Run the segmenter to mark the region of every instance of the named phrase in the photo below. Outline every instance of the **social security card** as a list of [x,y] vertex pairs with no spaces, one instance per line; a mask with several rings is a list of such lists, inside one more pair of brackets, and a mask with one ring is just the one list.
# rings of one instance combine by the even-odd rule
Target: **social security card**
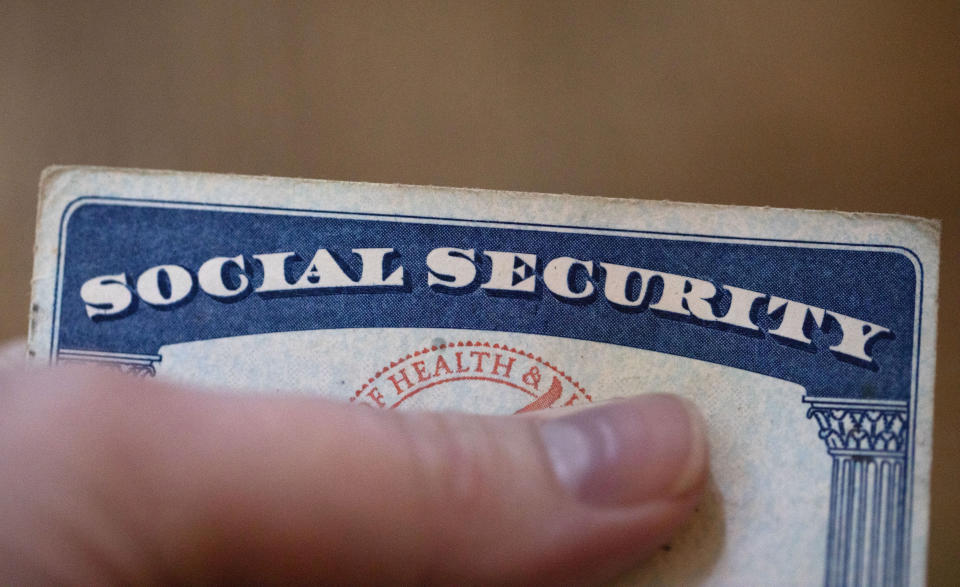
[[685,395],[706,413],[712,447],[712,478],[706,498],[690,527],[626,581],[641,584],[757,585],[762,584],[922,584],[924,580],[931,449],[939,227],[934,221],[882,215],[720,206],[441,188],[81,167],[53,167],[42,176],[28,351],[36,363],[95,363],[133,374],[249,392],[311,393],[384,410],[454,410],[503,415],[574,406],[641,393],[666,391]]

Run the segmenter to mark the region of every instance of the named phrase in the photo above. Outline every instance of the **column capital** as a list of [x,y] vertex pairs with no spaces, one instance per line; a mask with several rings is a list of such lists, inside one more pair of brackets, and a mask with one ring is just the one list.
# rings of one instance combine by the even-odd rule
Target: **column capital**
[[906,401],[821,398],[806,396],[803,401],[809,404],[806,417],[815,419],[820,427],[819,436],[825,443],[830,454],[838,456],[849,455],[903,458],[906,452],[908,424],[908,405]]

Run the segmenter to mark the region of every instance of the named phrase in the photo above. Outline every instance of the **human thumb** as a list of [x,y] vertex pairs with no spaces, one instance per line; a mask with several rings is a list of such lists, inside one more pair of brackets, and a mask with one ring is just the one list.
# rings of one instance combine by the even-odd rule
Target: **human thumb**
[[84,582],[128,582],[533,583],[597,581],[626,569],[668,539],[692,510],[705,483],[707,455],[703,422],[689,403],[670,395],[641,396],[576,411],[513,417],[388,412],[309,397],[206,393],[85,371],[0,374],[0,520],[0,579]]

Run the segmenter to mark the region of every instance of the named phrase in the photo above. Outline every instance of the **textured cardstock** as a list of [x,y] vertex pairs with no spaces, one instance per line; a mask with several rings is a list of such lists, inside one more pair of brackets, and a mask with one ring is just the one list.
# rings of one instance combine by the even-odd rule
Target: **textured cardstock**
[[623,582],[646,584],[923,584],[927,542],[937,299],[939,226],[935,221],[886,215],[721,206],[442,188],[101,168],[53,167],[42,178],[36,245],[29,350],[35,363],[97,363],[137,375],[256,393],[311,393],[381,409],[424,409],[506,414],[552,409],[649,392],[673,392],[694,400],[708,418],[712,476],[706,498],[689,526],[668,546]]

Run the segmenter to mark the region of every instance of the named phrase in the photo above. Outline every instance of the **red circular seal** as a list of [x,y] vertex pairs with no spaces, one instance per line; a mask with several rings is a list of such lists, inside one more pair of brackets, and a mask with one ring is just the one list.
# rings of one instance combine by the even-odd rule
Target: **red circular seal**
[[[582,386],[561,368],[537,355],[508,345],[481,341],[458,341],[421,348],[391,362],[370,377],[354,393],[349,401],[386,409],[398,408],[405,403],[428,407],[437,407],[442,392],[471,393],[469,398],[455,397],[454,407],[466,407],[477,403],[479,393],[497,395],[496,404],[498,411],[508,410],[514,413],[523,413],[559,406],[568,406],[593,400]],[[446,384],[459,383],[456,387]]]

